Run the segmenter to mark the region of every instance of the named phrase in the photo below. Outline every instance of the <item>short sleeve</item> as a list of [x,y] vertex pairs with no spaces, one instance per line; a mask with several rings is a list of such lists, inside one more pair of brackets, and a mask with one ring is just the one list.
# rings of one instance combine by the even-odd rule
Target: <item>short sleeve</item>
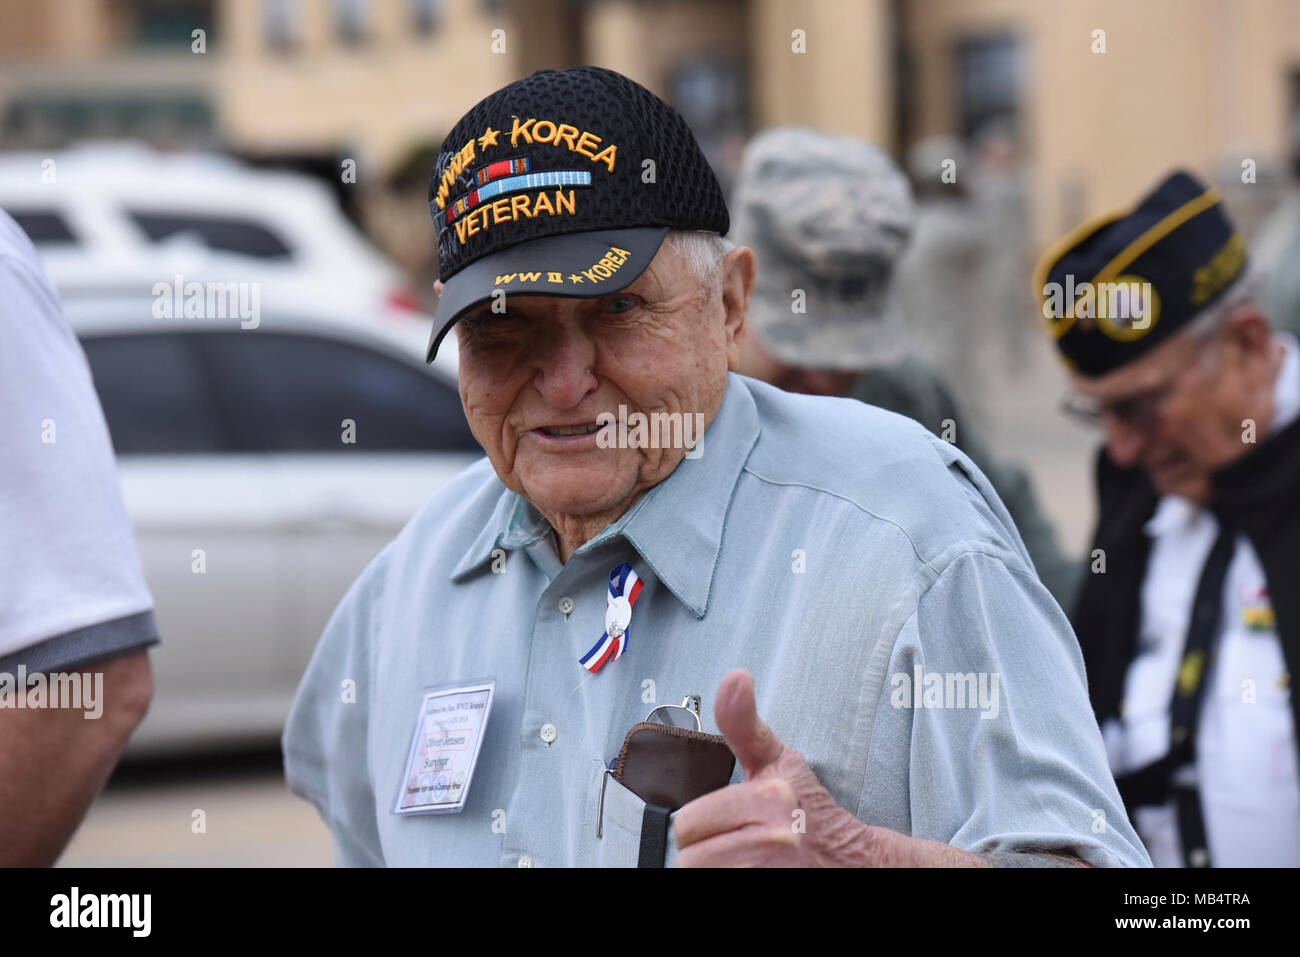
[[[1042,584],[1027,571],[1012,571],[999,556],[967,551],[952,559],[922,595],[894,645],[872,737],[877,741],[907,742],[907,806],[897,816],[909,818],[911,836],[941,841],[973,853],[997,851],[1068,851],[1096,866],[1150,866],[1150,859],[1127,818],[1107,763],[1105,748],[1088,700],[1081,654],[1065,617]],[[862,798],[867,811],[870,790]]]
[[376,643],[386,552],[375,559],[352,585],[329,620],[296,693],[281,740],[288,788],[314,805],[334,836],[337,862],[340,866],[384,866],[369,765],[368,710],[374,685],[371,652]]
[[0,463],[0,667],[52,671],[129,651],[158,641],[152,602],[119,485],[111,442],[86,359],[32,245],[10,217],[0,211],[0,410]]

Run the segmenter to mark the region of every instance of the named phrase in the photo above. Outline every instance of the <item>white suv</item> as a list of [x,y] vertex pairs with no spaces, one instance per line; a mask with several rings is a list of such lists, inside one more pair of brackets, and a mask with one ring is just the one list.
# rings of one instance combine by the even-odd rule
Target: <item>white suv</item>
[[0,207],[8,211],[33,241],[64,303],[149,294],[158,281],[235,281],[252,283],[360,310],[415,308],[416,296],[398,268],[377,251],[347,219],[323,184],[301,174],[258,170],[226,156],[192,153],[166,154],[137,144],[80,147],[50,154],[19,152],[0,155]]
[[294,692],[329,616],[351,583],[431,493],[483,454],[468,431],[455,383],[455,349],[443,349],[434,367],[423,363],[430,321],[403,315],[358,318],[345,311],[263,303],[260,325],[245,330],[236,319],[158,319],[147,300],[69,303],[66,309],[88,359],[118,456],[120,481],[154,599],[162,643],[152,651],[157,691],[150,711],[127,751],[134,756],[278,738]]

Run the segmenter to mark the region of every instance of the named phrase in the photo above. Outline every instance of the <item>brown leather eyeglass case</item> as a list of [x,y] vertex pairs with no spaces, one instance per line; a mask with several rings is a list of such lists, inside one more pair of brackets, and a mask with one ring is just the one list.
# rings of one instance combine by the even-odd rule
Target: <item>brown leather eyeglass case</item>
[[735,765],[735,758],[722,737],[654,722],[642,722],[633,726],[626,736],[616,762],[614,778],[648,804],[659,805],[673,812],[698,797],[729,784]]

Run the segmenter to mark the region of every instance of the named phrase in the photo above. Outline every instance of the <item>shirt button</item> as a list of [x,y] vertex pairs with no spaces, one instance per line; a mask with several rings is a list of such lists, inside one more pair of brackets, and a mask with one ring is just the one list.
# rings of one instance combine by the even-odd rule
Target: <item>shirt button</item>
[[524,855],[519,858],[517,863],[519,868],[533,868],[533,860],[529,855]]
[[557,607],[560,612],[566,616],[572,613],[576,605],[570,596],[565,596],[559,599]]
[[542,741],[549,745],[556,740],[558,733],[556,727],[550,723],[545,723],[540,729],[540,736]]

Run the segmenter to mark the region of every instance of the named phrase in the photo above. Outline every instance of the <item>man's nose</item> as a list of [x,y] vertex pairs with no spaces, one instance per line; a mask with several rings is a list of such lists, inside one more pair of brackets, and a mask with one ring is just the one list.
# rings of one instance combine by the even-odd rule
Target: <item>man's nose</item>
[[595,362],[595,348],[591,338],[579,329],[561,328],[546,336],[536,354],[536,386],[548,403],[556,408],[569,408],[577,405],[589,391],[597,387],[598,383],[591,371]]
[[1145,438],[1142,432],[1113,415],[1107,414],[1104,418],[1108,453],[1113,462],[1120,467],[1131,467],[1137,463],[1145,443]]

